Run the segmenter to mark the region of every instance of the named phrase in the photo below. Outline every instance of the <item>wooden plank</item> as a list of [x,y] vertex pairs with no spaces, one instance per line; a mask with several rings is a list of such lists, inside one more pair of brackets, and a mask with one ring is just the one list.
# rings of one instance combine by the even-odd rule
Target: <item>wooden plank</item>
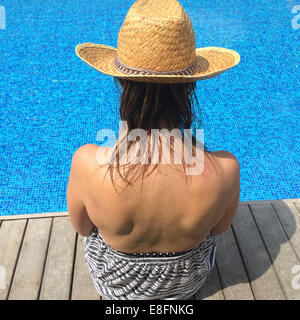
[[[246,206],[253,204],[270,204],[274,201],[277,201],[275,200],[252,200],[250,201],[241,201],[240,200],[239,205],[248,205]],[[283,199],[279,200],[282,201],[286,203],[292,203],[296,202],[300,203],[300,199],[296,198],[292,199]]]
[[9,220],[28,219],[43,218],[56,217],[60,217],[69,216],[68,212],[51,212],[49,213],[40,213],[28,214],[12,215],[8,215],[0,216],[0,221],[5,220]]
[[234,219],[232,226],[247,270],[251,283],[251,285],[255,299],[262,300],[272,300],[285,299],[284,295],[274,271],[269,257],[258,230],[251,214],[248,206],[240,206]]
[[216,257],[218,262],[219,270],[221,281],[223,288],[223,292],[226,300],[252,300],[254,299],[250,285],[248,279],[238,247],[231,228],[221,235],[216,237],[217,248],[216,253]]
[[[274,269],[278,277],[287,299],[292,300],[300,300],[300,291],[293,288],[291,284],[294,276],[292,272],[292,268],[299,263],[294,251],[284,231],[272,206],[270,205],[251,205],[252,212],[264,241],[272,261]],[[281,215],[281,212],[277,214]]]
[[24,220],[10,221],[3,221],[1,225],[0,232],[0,264],[4,278],[5,287],[0,286],[0,300],[5,300],[8,296],[9,290],[12,280],[22,241],[27,220],[23,219]]
[[297,210],[294,203],[285,204],[279,201],[277,201],[273,203],[274,207],[278,217],[284,229],[298,259],[300,262],[300,214],[299,216]]
[[218,263],[216,262],[212,270],[210,275],[204,284],[198,291],[195,295],[195,299],[198,300],[224,300],[224,296],[222,291],[222,287],[220,281],[217,269]]
[[28,222],[18,261],[14,277],[8,299],[11,300],[36,300],[38,297],[45,260],[48,244],[52,218],[47,218],[43,219],[30,219]]
[[97,300],[101,299],[94,285],[87,266],[84,255],[84,237],[78,235],[76,252],[76,256],[74,269],[73,282],[71,300]]
[[195,295],[196,294],[192,295],[182,299],[177,299],[180,300],[190,300],[188,301],[192,300],[196,300]]
[[298,202],[294,202],[294,204],[298,211],[298,215],[300,216],[300,201],[296,201]]
[[73,229],[69,219],[69,217],[54,217],[47,258],[39,299],[42,300],[66,300],[70,299],[74,253],[76,237],[76,233]]

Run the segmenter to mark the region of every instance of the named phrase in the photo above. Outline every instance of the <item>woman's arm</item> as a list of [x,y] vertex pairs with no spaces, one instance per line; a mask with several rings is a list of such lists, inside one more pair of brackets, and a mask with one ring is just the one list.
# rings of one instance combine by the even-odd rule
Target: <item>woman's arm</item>
[[226,152],[226,153],[223,159],[222,164],[224,172],[224,176],[226,185],[225,187],[226,193],[226,199],[224,202],[226,209],[224,215],[212,229],[210,234],[217,235],[221,234],[229,229],[236,214],[238,209],[240,193],[240,166],[238,160],[231,154]]
[[88,216],[83,200],[84,191],[82,187],[82,180],[86,174],[84,158],[83,152],[85,151],[83,146],[76,151],[73,157],[72,162],[69,180],[67,190],[67,202],[68,210],[70,218],[72,225],[76,232],[83,236],[87,236],[91,235],[92,231],[95,226]]

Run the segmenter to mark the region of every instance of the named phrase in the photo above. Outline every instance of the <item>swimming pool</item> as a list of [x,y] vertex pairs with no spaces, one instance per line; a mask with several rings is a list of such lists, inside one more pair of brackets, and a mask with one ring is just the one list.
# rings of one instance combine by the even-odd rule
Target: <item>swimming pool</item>
[[[38,0],[18,1],[0,0],[0,5],[5,8],[6,28],[0,30],[0,200],[0,216],[27,213],[67,211],[66,190],[72,155],[79,146],[88,143],[96,143],[96,134],[101,128],[112,128],[117,134],[118,126],[118,96],[112,78],[103,75],[80,61],[73,51],[77,43],[92,42],[117,46],[117,35],[127,12],[134,1],[104,0],[68,1]],[[240,53],[241,61],[238,66],[213,79],[199,82],[197,90],[202,113],[202,121],[205,132],[205,141],[210,150],[225,149],[235,154],[241,164],[241,201],[268,199],[300,198],[299,123],[299,84],[300,56],[299,43],[300,29],[294,29],[292,25],[294,1],[242,0],[211,1],[180,0],[189,15],[195,30],[197,47],[216,46],[234,49]]]

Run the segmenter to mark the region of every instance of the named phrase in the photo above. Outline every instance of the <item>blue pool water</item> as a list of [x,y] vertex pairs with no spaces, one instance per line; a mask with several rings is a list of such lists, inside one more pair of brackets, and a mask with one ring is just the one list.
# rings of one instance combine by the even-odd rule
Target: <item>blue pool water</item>
[[[112,78],[103,75],[82,62],[73,52],[77,43],[86,42],[102,43],[116,47],[118,33],[127,12],[134,0],[84,0],[57,1],[51,0],[32,0],[22,1],[0,0],[0,4],[6,8],[6,28],[0,30],[0,215],[43,212],[67,211],[66,190],[72,155],[79,146],[89,143],[96,143],[96,134],[101,128],[112,128],[117,134],[119,118],[117,102],[118,96]],[[300,198],[299,129],[299,111],[300,29],[292,28],[292,7],[298,3],[293,0],[220,0],[180,0],[190,17],[195,30],[197,47],[217,46],[235,49],[241,56],[241,63],[236,67],[214,79],[198,82],[198,95],[202,111],[202,119],[206,143],[211,150],[224,149],[236,154],[241,166],[241,201],[250,200]]]

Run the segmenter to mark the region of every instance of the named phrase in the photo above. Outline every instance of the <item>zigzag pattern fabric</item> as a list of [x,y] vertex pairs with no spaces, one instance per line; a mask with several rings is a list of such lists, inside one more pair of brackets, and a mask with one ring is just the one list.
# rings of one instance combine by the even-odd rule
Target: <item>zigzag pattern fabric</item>
[[110,247],[104,240],[96,227],[89,237],[84,237],[85,245],[85,259],[87,263],[92,280],[99,295],[111,300],[176,300],[185,299],[196,293],[205,282],[211,271],[214,265],[215,260],[216,246],[215,237],[209,234],[203,242],[198,246],[188,251],[163,254],[156,253],[140,254],[141,253],[132,254],[120,252]]

